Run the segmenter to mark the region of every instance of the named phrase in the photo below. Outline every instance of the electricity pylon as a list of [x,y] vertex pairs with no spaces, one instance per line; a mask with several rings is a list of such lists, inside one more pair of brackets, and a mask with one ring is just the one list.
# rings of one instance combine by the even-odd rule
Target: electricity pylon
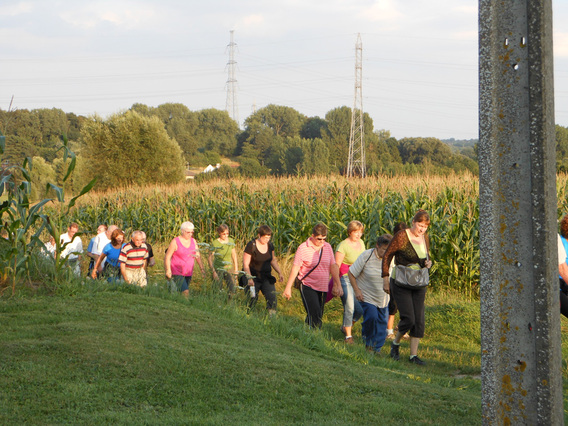
[[366,177],[364,134],[363,109],[362,94],[362,43],[360,34],[358,33],[355,51],[356,51],[355,60],[355,81],[354,100],[352,112],[349,145],[349,153],[347,169],[347,176],[351,177],[355,176]]
[[236,71],[235,51],[236,45],[234,41],[234,30],[230,30],[230,42],[227,46],[229,53],[229,61],[227,62],[228,76],[226,87],[227,92],[226,101],[226,110],[232,119],[239,123],[238,110],[237,96],[236,92],[237,88]]

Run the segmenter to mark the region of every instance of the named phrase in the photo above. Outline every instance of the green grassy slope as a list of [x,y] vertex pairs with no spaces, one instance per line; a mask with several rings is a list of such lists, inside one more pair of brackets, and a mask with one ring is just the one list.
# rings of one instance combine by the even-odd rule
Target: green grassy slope
[[[0,337],[0,424],[114,423],[149,424],[210,423],[260,424],[307,423],[364,423],[397,424],[419,423],[478,424],[480,420],[480,384],[477,378],[467,376],[479,374],[479,365],[459,366],[465,358],[470,365],[478,354],[473,353],[476,344],[458,351],[459,342],[454,341],[451,350],[442,343],[424,342],[424,356],[431,364],[425,368],[390,360],[385,347],[380,357],[365,353],[362,344],[346,347],[334,333],[306,331],[298,319],[284,315],[270,319],[257,313],[247,316],[237,301],[227,305],[219,299],[196,296],[188,302],[177,298],[124,291],[86,292],[71,297],[38,297],[0,301],[0,319],[2,326]],[[444,308],[434,308],[430,315],[444,317]],[[431,331],[435,335],[433,324],[440,321],[430,319]],[[469,319],[472,328],[479,328],[474,319]]]

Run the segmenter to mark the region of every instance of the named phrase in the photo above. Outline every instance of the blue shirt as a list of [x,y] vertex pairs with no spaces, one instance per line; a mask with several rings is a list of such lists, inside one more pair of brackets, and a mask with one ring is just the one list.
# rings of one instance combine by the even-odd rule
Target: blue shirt
[[106,260],[111,266],[118,267],[119,265],[118,260],[121,250],[121,249],[125,244],[122,244],[121,248],[117,249],[112,246],[112,243],[108,243],[103,249],[102,251],[106,256]]
[[93,237],[90,241],[88,245],[87,252],[90,253],[91,253],[93,248],[95,239],[97,237]]
[[[568,256],[568,241],[568,240],[562,236],[560,236],[561,240],[566,251]],[[565,261],[567,264],[568,262],[568,257],[567,257]],[[562,278],[560,275],[559,278]]]

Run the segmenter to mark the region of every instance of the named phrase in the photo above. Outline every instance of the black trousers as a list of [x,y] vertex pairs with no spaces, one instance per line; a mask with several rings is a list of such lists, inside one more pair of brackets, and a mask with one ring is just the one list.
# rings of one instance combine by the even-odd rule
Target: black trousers
[[407,331],[411,337],[423,338],[425,329],[425,308],[424,304],[427,287],[423,287],[415,289],[404,288],[397,285],[393,279],[390,279],[390,286],[391,296],[394,297],[400,316],[400,321],[398,324],[398,332],[405,334]]
[[[266,309],[271,310],[277,310],[277,296],[275,286],[276,285],[272,282],[274,279],[266,278],[262,279],[254,278],[256,296],[254,298],[250,298],[249,304],[249,309],[252,309],[256,304],[258,300],[259,292],[263,294],[267,302]],[[245,292],[250,297],[250,287],[247,286]]]
[[560,278],[559,280],[560,288],[560,294],[559,292],[560,300],[560,308],[561,314],[568,318],[568,286],[564,281],[564,280]]
[[322,320],[326,296],[327,296],[327,292],[317,291],[306,285],[302,284],[300,288],[301,297],[307,314],[305,322],[312,328],[321,328],[322,324]]

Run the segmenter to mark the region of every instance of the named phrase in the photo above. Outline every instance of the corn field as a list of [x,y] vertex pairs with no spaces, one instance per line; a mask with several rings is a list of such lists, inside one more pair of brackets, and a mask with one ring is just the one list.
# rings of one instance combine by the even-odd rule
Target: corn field
[[[364,240],[367,246],[372,246],[379,235],[391,232],[397,221],[409,223],[417,209],[423,209],[430,213],[431,256],[434,262],[431,272],[431,281],[434,288],[451,288],[462,292],[465,297],[476,297],[478,293],[479,271],[479,226],[478,177],[466,174],[449,176],[348,179],[338,176],[327,178],[271,178],[251,180],[211,181],[198,184],[190,182],[174,186],[135,187],[106,192],[88,194],[81,199],[69,220],[78,222],[82,229],[94,231],[99,223],[116,224],[127,232],[140,229],[147,233],[149,242],[166,243],[179,234],[179,227],[183,221],[192,221],[196,228],[196,240],[207,243],[216,237],[215,228],[225,222],[237,244],[242,247],[255,236],[255,229],[262,224],[268,224],[273,230],[273,240],[277,254],[284,257],[310,236],[313,225],[321,221],[329,227],[328,240],[334,248],[347,236],[346,227],[350,220],[359,220],[365,224]],[[559,216],[568,211],[568,178],[564,175],[558,178]]]

